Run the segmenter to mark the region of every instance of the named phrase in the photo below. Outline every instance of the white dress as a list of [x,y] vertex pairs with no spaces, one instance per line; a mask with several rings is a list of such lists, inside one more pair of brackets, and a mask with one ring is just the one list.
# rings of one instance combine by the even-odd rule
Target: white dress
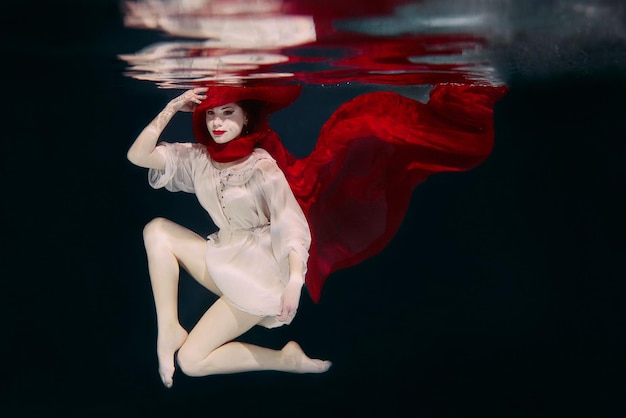
[[152,187],[194,193],[219,230],[208,236],[206,256],[206,261],[209,274],[224,296],[234,305],[245,312],[265,317],[259,325],[270,328],[282,325],[275,317],[280,311],[282,293],[289,279],[288,254],[294,250],[303,262],[305,272],[311,238],[308,223],[282,172],[268,152],[259,148],[243,161],[225,169],[216,169],[204,145],[194,143],[162,143],[156,148],[165,158],[165,168],[161,170],[149,169],[149,182]]

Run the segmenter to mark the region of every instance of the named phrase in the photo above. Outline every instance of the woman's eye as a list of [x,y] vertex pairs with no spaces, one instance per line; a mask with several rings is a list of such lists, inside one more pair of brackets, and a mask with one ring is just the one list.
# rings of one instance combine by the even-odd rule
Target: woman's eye
[[209,116],[213,116],[214,114],[214,112],[209,110],[208,112],[207,110],[207,115]]
[[233,111],[225,111],[224,114],[225,116],[229,116],[233,114]]

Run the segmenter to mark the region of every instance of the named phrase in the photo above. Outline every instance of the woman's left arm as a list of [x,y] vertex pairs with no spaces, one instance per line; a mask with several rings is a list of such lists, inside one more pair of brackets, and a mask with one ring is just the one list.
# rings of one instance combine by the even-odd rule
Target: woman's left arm
[[311,234],[307,220],[288,183],[283,173],[273,160],[267,159],[262,161],[259,167],[262,174],[260,185],[263,191],[269,209],[270,227],[273,251],[276,258],[281,263],[287,261],[286,266],[289,270],[289,279],[281,296],[281,309],[277,319],[282,322],[290,323],[295,315],[298,307],[307,268],[308,252],[311,242]]

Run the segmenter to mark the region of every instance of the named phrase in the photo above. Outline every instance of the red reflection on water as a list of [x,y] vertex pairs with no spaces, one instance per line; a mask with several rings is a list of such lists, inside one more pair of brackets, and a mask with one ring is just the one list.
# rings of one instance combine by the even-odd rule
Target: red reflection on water
[[346,19],[354,20],[398,14],[397,7],[413,2],[406,0],[368,1],[358,0],[259,0],[168,2],[154,1],[127,2],[125,23],[129,26],[161,30],[190,41],[164,41],[157,49],[120,57],[132,64],[128,76],[157,82],[163,87],[182,87],[197,84],[250,83],[255,84],[282,83],[288,80],[314,84],[355,83],[401,85],[452,83],[497,84],[495,73],[484,55],[486,41],[482,36],[460,33],[409,33],[384,36],[337,29],[338,23]]
[[[329,83],[358,82],[380,84],[409,85],[446,82],[455,83],[467,83],[478,82],[481,75],[474,72],[472,67],[480,65],[480,60],[468,66],[467,62],[455,62],[455,57],[474,51],[480,50],[485,41],[481,37],[469,35],[409,35],[385,38],[354,34],[329,37],[315,43],[314,47],[322,52],[334,49],[342,51],[342,56],[335,60],[330,59],[326,62],[333,68],[327,70],[314,72],[296,72],[294,77],[305,82],[318,84]],[[421,61],[416,63],[410,60],[416,57],[440,57],[445,59],[436,62]],[[447,57],[451,57],[449,62],[445,62]]]

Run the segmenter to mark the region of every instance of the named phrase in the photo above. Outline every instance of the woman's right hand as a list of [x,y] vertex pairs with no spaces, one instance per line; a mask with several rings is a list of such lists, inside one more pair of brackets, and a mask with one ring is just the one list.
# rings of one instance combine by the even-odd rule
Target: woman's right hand
[[185,91],[184,93],[177,97],[171,100],[168,105],[174,109],[172,110],[178,111],[193,112],[196,106],[202,102],[207,97],[205,93],[209,90],[205,87],[200,87]]

